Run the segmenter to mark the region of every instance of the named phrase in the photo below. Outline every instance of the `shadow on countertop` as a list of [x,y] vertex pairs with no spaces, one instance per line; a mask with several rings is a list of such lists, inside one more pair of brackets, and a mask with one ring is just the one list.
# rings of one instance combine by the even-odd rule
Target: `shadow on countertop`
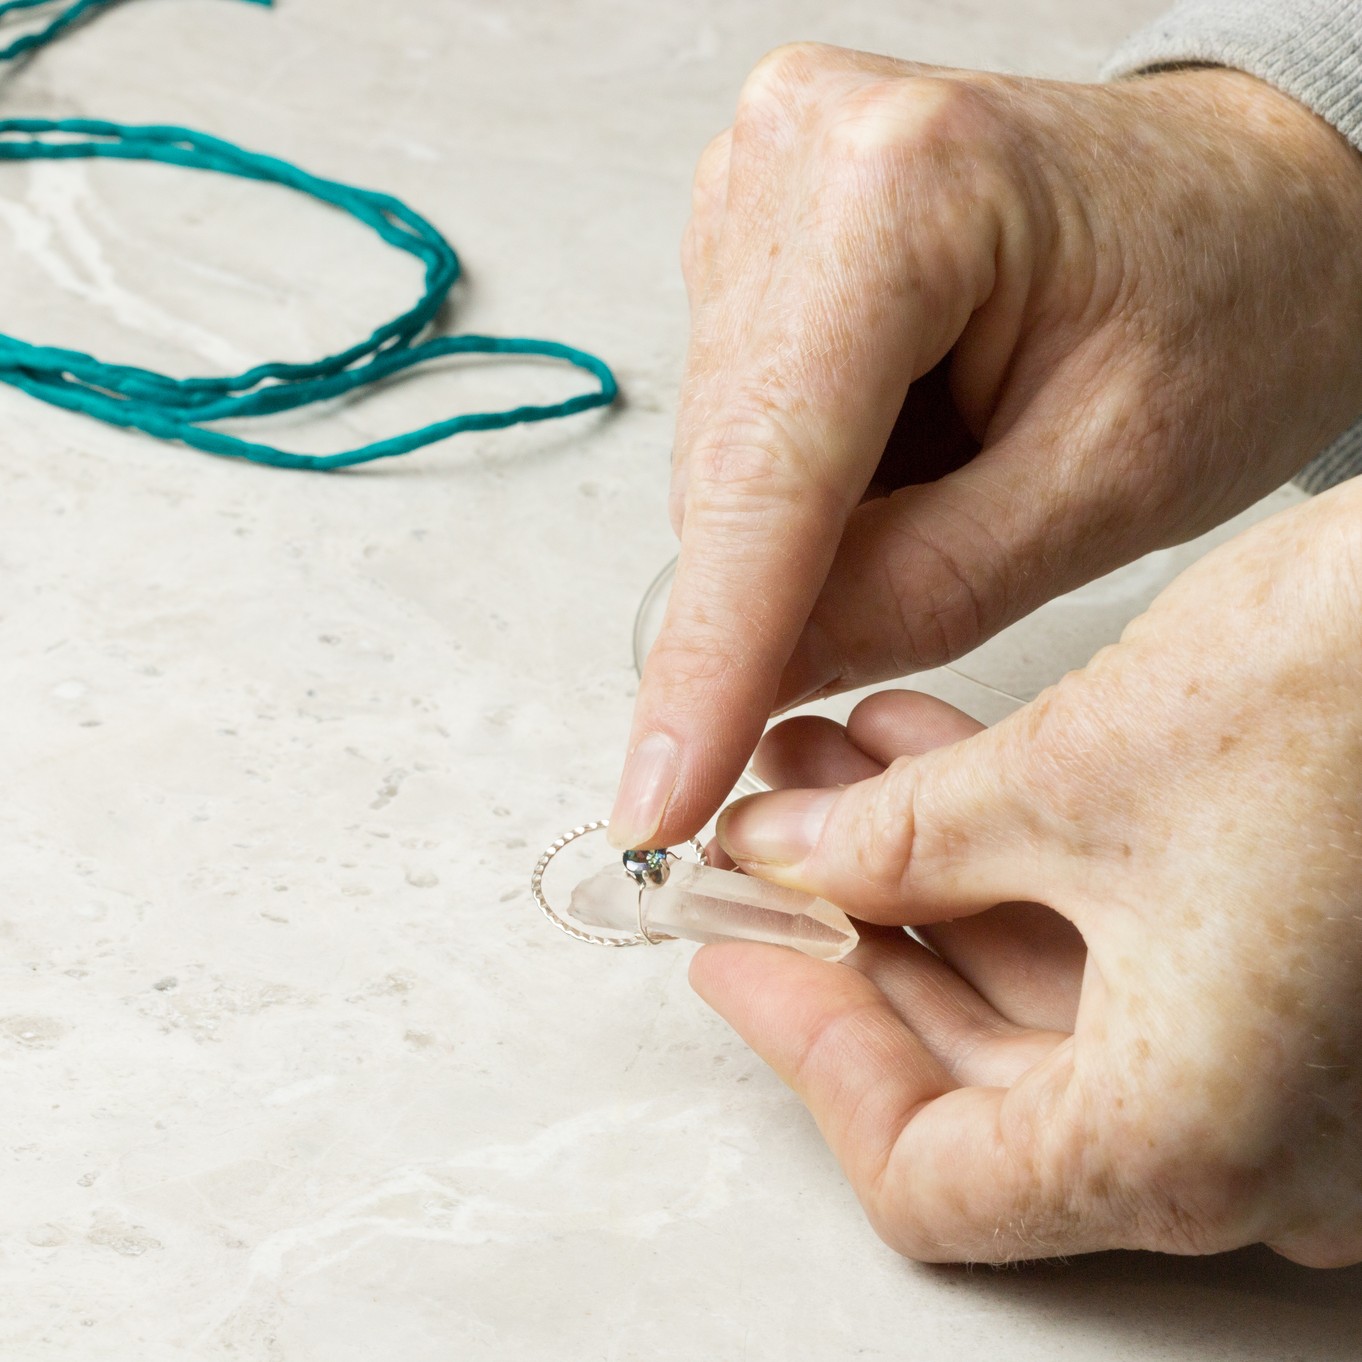
[[990,1296],[1021,1316],[1032,1314],[1038,1326],[1062,1325],[1066,1337],[1089,1334],[1102,1350],[1081,1356],[1193,1358],[1205,1362],[1362,1362],[1362,1265],[1326,1271],[1301,1267],[1260,1246],[1203,1258],[1123,1251],[1001,1269],[931,1268],[935,1275],[954,1278],[959,1289]]

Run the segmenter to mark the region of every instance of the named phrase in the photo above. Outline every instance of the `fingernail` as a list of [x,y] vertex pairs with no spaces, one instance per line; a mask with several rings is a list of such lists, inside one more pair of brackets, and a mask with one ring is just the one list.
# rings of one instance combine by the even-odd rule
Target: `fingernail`
[[679,756],[676,744],[668,735],[654,732],[646,736],[635,746],[626,763],[608,832],[609,842],[619,850],[651,847],[679,775]]
[[782,712],[813,698],[820,692],[834,683],[841,674],[840,662],[825,632],[811,620],[807,625],[783,673],[777,696],[774,712]]
[[738,862],[782,866],[794,865],[804,860],[817,843],[840,790],[789,790],[748,797],[733,804],[721,815],[717,830],[718,840],[726,852]]

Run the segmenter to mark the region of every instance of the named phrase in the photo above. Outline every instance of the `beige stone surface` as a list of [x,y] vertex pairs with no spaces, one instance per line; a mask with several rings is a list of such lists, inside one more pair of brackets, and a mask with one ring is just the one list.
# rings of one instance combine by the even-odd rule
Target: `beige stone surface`
[[[608,808],[633,690],[629,628],[640,592],[671,552],[663,488],[686,316],[675,260],[694,155],[726,121],[743,71],[770,45],[806,36],[933,60],[1082,79],[1153,5],[1064,0],[654,0],[284,0],[274,12],[221,0],[135,0],[0,82],[0,113],[184,122],[405,197],[445,228],[470,265],[458,326],[571,339],[614,362],[629,397],[617,414],[454,442],[385,468],[321,477],[236,465],[110,430],[0,389],[0,1356],[12,1362],[374,1362],[625,1362],[1140,1359],[1234,1362],[1362,1357],[1359,1274],[1309,1274],[1255,1251],[1201,1263],[1125,1255],[1001,1273],[913,1267],[889,1254],[869,1231],[801,1107],[687,990],[687,947],[599,953],[555,935],[532,909],[526,878],[543,843]],[[366,332],[413,294],[416,270],[348,222],[286,192],[161,168],[45,164],[0,167],[0,330],[189,373],[313,355]],[[965,666],[999,689],[1027,694],[1108,638],[1190,551],[1182,550],[1054,607]],[[320,418],[277,423],[280,440],[325,450],[486,401],[567,391],[555,369],[451,364]],[[995,718],[998,698],[947,675],[930,683]]]

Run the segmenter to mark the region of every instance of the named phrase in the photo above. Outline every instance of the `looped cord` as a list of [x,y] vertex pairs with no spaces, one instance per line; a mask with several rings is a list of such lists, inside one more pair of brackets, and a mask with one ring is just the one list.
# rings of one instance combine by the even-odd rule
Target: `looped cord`
[[[103,158],[160,162],[283,185],[350,214],[391,246],[415,257],[425,266],[425,291],[416,304],[356,345],[308,363],[267,362],[235,376],[175,378],[146,369],[106,363],[78,351],[35,345],[0,332],[0,380],[48,403],[207,452],[273,466],[326,471],[401,455],[461,433],[555,419],[613,403],[619,388],[604,361],[573,346],[542,339],[464,335],[417,339],[435,320],[462,271],[456,251],[434,225],[396,197],[315,176],[282,159],[251,151],[212,136],[177,126],[127,125],[95,119],[0,119],[0,160]],[[457,415],[410,432],[333,455],[296,454],[209,428],[212,423],[295,410],[370,386],[403,371],[452,354],[496,354],[541,357],[566,362],[594,376],[596,389],[555,403]],[[74,0],[45,27],[0,47],[0,60],[9,60],[42,47],[77,22],[116,0]],[[0,19],[47,3],[51,0],[7,0],[0,4]],[[269,6],[273,0],[245,0]]]

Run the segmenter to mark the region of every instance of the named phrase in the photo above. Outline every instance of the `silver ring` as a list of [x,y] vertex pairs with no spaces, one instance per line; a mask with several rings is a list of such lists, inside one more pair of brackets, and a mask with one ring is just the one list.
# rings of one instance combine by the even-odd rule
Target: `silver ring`
[[[608,819],[602,819],[575,827],[552,843],[541,856],[532,873],[530,889],[543,915],[559,930],[576,940],[587,944],[616,948],[646,944],[654,945],[673,938],[649,933],[644,927],[642,917],[642,897],[645,890],[640,885],[638,911],[638,933],[628,936],[606,936],[591,932],[559,914],[549,903],[543,888],[543,877],[555,856],[578,838],[593,832],[605,830],[609,825]],[[695,839],[690,839],[689,843],[701,864],[707,864],[702,845]]]

